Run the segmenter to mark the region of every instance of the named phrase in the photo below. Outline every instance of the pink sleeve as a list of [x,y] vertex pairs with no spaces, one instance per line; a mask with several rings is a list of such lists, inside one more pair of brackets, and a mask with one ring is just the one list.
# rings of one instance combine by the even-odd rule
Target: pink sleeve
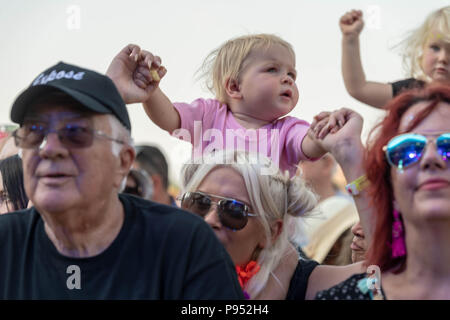
[[286,134],[285,145],[287,158],[288,162],[293,163],[297,163],[301,160],[305,160],[314,161],[321,158],[309,158],[303,153],[302,148],[302,143],[307,134],[310,124],[306,121],[291,117],[288,121],[288,130]]
[[211,99],[206,100],[201,98],[194,101],[190,104],[186,103],[174,103],[173,105],[179,114],[181,122],[180,127],[181,128],[176,130],[171,134],[183,140],[189,140],[193,144],[194,135],[200,133],[198,129],[206,130],[212,127],[214,123],[214,121],[217,111],[221,104],[218,101]]
[[193,132],[194,125],[194,121],[203,121],[203,117],[205,113],[205,109],[206,105],[205,100],[201,99],[197,99],[190,104],[186,103],[175,103],[173,104],[175,108],[178,112],[181,120],[180,128],[188,130],[189,132]]

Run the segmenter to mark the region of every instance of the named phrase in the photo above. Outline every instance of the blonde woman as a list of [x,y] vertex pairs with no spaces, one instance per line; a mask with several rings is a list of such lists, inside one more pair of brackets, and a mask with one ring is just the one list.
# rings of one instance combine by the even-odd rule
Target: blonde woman
[[319,266],[317,262],[300,258],[293,247],[299,247],[303,233],[303,218],[310,214],[317,202],[317,197],[305,184],[304,180],[297,176],[290,178],[287,172],[283,173],[274,167],[274,163],[262,154],[253,154],[243,151],[231,151],[227,150],[213,153],[204,158],[202,163],[190,163],[185,165],[182,172],[184,194],[180,197],[182,207],[204,218],[226,249],[236,267],[241,286],[249,299],[312,299],[317,292],[338,283],[354,273],[362,272],[361,263],[343,267]]
[[354,10],[348,12],[341,17],[339,24],[343,35],[342,42],[342,73],[346,89],[351,96],[364,103],[377,108],[382,108],[395,96],[403,90],[421,87],[433,81],[444,82],[450,82],[450,6],[446,6],[430,14],[422,25],[416,29],[401,43],[403,47],[403,62],[409,74],[407,79],[390,83],[379,83],[366,80],[365,74],[362,66],[360,54],[359,35],[363,28],[364,24],[361,10]]

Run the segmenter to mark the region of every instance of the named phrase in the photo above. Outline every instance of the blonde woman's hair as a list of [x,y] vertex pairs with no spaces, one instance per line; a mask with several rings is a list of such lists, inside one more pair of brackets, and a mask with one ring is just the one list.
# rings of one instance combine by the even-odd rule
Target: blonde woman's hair
[[426,42],[431,38],[435,38],[442,37],[442,40],[448,43],[450,42],[450,6],[446,6],[431,13],[420,27],[411,31],[407,37],[399,45],[402,50],[403,64],[404,68],[408,71],[409,76],[425,81],[431,81],[431,78],[425,74],[422,68],[422,60]]
[[255,34],[243,36],[229,40],[213,51],[206,57],[200,70],[200,77],[206,78],[206,87],[215,95],[216,99],[223,103],[227,103],[227,95],[225,90],[225,86],[228,79],[234,79],[239,81],[245,60],[253,49],[260,49],[265,50],[274,45],[281,45],[288,49],[295,60],[295,54],[291,44],[275,35],[269,34]]
[[[189,163],[184,165],[182,172],[183,192],[196,191],[204,179],[212,170],[224,167],[233,169],[243,177],[252,208],[264,229],[266,236],[266,244],[257,257],[257,261],[261,267],[260,271],[251,278],[244,289],[253,297],[257,296],[265,286],[270,276],[282,259],[290,242],[298,247],[304,239],[304,223],[302,218],[308,215],[315,207],[317,203],[317,196],[306,185],[304,180],[298,176],[290,178],[288,172],[282,173],[279,169],[273,174],[264,174],[267,168],[272,168],[273,162],[264,155],[240,151],[221,150],[203,159],[203,163]],[[283,220],[283,226],[281,232],[272,244],[270,223],[278,219]]]

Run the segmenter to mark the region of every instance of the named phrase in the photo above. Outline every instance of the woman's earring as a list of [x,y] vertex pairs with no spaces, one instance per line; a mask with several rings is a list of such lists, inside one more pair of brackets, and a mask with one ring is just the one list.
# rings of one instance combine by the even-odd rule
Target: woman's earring
[[400,219],[400,214],[395,208],[393,212],[394,220],[392,227],[392,256],[393,258],[397,258],[402,257],[406,255],[406,248],[404,234],[404,230],[402,222]]

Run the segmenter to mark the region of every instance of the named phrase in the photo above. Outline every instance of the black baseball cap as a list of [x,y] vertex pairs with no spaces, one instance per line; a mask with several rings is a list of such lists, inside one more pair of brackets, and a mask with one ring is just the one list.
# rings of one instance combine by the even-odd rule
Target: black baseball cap
[[127,129],[131,131],[131,125],[126,106],[116,87],[110,78],[97,72],[61,62],[49,68],[40,74],[31,84],[31,85],[18,96],[13,104],[11,111],[11,121],[21,124],[22,123],[27,110],[36,99],[56,90],[65,93],[80,103],[88,109],[95,112],[105,114],[113,114]]

